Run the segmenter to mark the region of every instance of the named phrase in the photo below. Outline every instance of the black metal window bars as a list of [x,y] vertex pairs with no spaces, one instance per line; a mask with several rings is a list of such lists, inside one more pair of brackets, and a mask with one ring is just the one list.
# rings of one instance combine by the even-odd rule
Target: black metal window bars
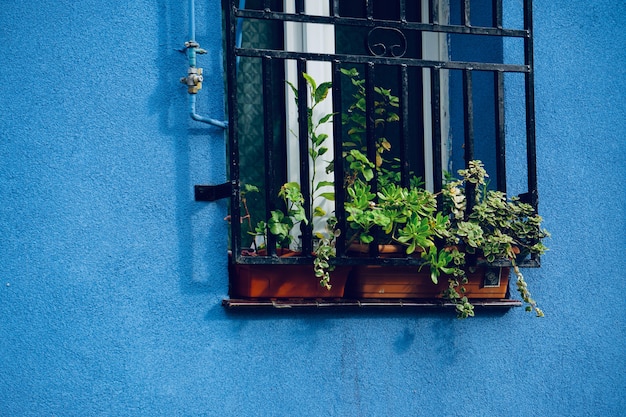
[[[272,135],[275,130],[274,119],[278,116],[269,99],[273,88],[273,62],[296,61],[298,73],[306,72],[307,61],[329,62],[332,68],[333,100],[334,113],[341,110],[341,69],[356,65],[365,67],[366,90],[372,93],[375,72],[379,66],[395,66],[399,74],[401,120],[406,121],[410,117],[406,105],[409,93],[407,72],[411,68],[427,69],[431,75],[430,92],[431,96],[433,167],[434,190],[438,191],[442,188],[441,139],[440,117],[441,105],[440,72],[450,70],[461,71],[464,107],[464,158],[466,162],[474,158],[474,138],[473,75],[477,72],[492,73],[494,82],[496,154],[497,175],[496,185],[499,190],[506,191],[506,172],[504,76],[508,73],[523,73],[525,94],[526,156],[528,192],[520,195],[521,199],[537,207],[537,188],[534,120],[532,10],[531,0],[523,0],[523,29],[508,29],[503,27],[502,0],[492,0],[492,24],[488,26],[473,26],[470,21],[470,0],[460,0],[460,24],[441,23],[438,13],[440,0],[428,0],[430,16],[419,22],[406,19],[406,0],[399,0],[399,16],[397,20],[377,19],[374,13],[373,0],[364,0],[365,17],[340,16],[340,0],[329,0],[330,15],[324,16],[305,14],[304,0],[295,0],[295,14],[273,9],[271,0],[257,1],[264,5],[256,9],[240,7],[240,0],[224,0],[226,39],[226,63],[228,91],[229,148],[230,202],[232,262],[244,264],[287,264],[310,263],[313,241],[310,227],[302,230],[302,256],[283,258],[275,256],[275,242],[268,236],[268,256],[242,256],[241,222],[240,141],[238,129],[237,64],[240,57],[260,60],[262,69],[263,123],[265,150],[261,163],[266,176],[264,194],[268,203],[277,197],[278,187],[271,177],[277,165],[285,163],[272,154]],[[488,37],[523,39],[524,64],[508,64],[496,62],[466,62],[458,60],[429,60],[404,56],[400,53],[378,54],[370,48],[367,54],[330,54],[288,51],[283,48],[256,48],[238,46],[238,24],[245,20],[271,22],[294,22],[353,27],[384,28],[400,32],[405,31],[439,33],[448,35],[473,35]],[[421,260],[412,258],[350,257],[345,253],[345,236],[339,236],[335,263],[347,265],[364,264],[397,265],[419,264]],[[335,210],[339,225],[346,225],[342,184],[340,180],[335,182]],[[300,171],[302,176],[309,175],[308,140],[300,138]],[[342,155],[342,123],[333,123],[334,155]],[[301,99],[299,106],[300,135],[306,138],[306,103]],[[334,164],[334,178],[342,178],[344,169],[342,159],[336,156]],[[406,124],[402,123],[399,142],[405,148],[409,139]],[[303,97],[306,93],[306,83],[300,78],[296,88]],[[528,259],[522,266],[538,266],[539,258]],[[303,180],[302,191],[305,199],[309,199],[310,191]],[[367,109],[370,117],[374,107],[370,105]],[[370,136],[367,142],[371,147],[374,139]]]

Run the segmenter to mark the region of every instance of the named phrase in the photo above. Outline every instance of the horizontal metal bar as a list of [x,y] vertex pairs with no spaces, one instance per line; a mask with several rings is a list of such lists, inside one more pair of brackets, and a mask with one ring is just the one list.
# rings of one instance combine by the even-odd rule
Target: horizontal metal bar
[[[455,304],[445,300],[422,300],[400,299],[396,300],[390,299],[363,299],[359,300],[339,299],[320,299],[308,300],[304,299],[296,300],[273,300],[223,299],[222,306],[230,308],[244,308],[257,307],[281,309],[300,308],[373,308],[409,308],[414,309],[451,308],[455,308]],[[494,308],[510,308],[522,306],[522,302],[514,299],[495,299],[491,300],[479,299],[474,300],[470,300],[475,307]]]
[[277,50],[261,49],[237,48],[235,52],[237,56],[255,57],[259,58],[268,57],[280,59],[302,59],[314,61],[324,61],[328,62],[337,60],[343,63],[371,63],[379,65],[405,65],[415,67],[445,69],[460,70],[495,71],[525,73],[530,72],[530,66],[524,65],[517,65],[494,63],[468,62],[458,61],[440,61],[424,60],[412,58],[392,57],[381,57],[364,55],[333,54],[298,52]]
[[367,27],[385,27],[410,30],[448,33],[463,34],[497,36],[525,38],[530,36],[530,32],[526,30],[514,29],[507,29],[492,27],[485,27],[458,25],[445,25],[419,22],[397,21],[392,21],[372,18],[368,19],[333,16],[323,16],[255,10],[237,10],[234,15],[239,18],[245,18],[267,20],[273,20],[305,23],[326,24]]
[[[416,267],[416,270],[426,263],[422,258],[402,257],[380,257],[358,256],[352,257],[346,256],[331,258],[329,262],[333,265],[341,266],[374,265],[392,267]],[[304,265],[313,263],[313,255],[309,256],[291,256],[287,257],[271,256],[247,256],[241,255],[233,259],[235,264],[257,265]],[[484,259],[480,259],[475,262],[475,266],[508,267],[512,266],[511,262],[505,259],[488,262]],[[540,266],[540,257],[530,257],[530,258],[517,262],[518,266],[524,268],[536,268]]]
[[[399,266],[414,266],[417,268],[425,262],[419,258],[394,258],[364,257],[360,256],[358,257],[334,257],[329,260],[330,264],[335,265],[343,265],[347,266],[364,265]],[[312,264],[314,258],[312,254],[311,256],[291,256],[287,257],[269,256],[240,256],[235,259],[235,263],[240,264],[256,265],[277,264],[287,265]]]

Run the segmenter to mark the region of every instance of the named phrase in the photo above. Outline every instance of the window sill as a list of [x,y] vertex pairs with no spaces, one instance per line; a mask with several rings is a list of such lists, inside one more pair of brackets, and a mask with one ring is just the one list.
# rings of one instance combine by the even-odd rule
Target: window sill
[[[277,309],[304,308],[384,308],[410,308],[414,309],[449,308],[456,309],[456,304],[442,300],[420,300],[400,299],[396,300],[386,299],[360,299],[351,300],[347,299],[331,300],[317,299],[319,300],[273,300],[225,299],[221,302],[223,306],[230,309],[249,308],[273,308]],[[514,307],[518,307],[522,306],[522,302],[514,299],[485,299],[487,300],[473,299],[472,304],[476,307],[508,309]]]

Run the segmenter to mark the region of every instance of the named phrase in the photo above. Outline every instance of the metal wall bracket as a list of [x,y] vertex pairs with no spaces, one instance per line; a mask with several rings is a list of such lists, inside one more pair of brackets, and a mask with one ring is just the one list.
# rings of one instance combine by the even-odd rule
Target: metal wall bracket
[[530,204],[536,211],[537,209],[539,200],[538,193],[535,189],[526,193],[523,193],[518,196],[519,197],[521,202],[524,203]]
[[217,185],[195,185],[194,187],[195,201],[204,202],[211,202],[226,198],[230,196],[232,189],[231,183],[225,183]]

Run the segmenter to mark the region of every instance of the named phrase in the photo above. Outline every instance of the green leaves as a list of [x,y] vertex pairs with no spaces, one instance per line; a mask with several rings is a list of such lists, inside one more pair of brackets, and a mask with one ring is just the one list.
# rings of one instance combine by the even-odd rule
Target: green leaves
[[332,112],[321,117],[319,121],[318,120],[318,125],[321,125],[329,122],[330,120],[334,115]]
[[315,250],[315,258],[313,262],[315,276],[320,279],[320,285],[329,290],[331,289],[330,278],[330,272],[334,271],[334,266],[329,262],[335,255],[334,239],[339,235],[335,231],[337,221],[335,217],[330,217],[327,222],[326,226],[328,237],[320,236],[318,244]]
[[317,103],[321,102],[326,99],[330,90],[332,86],[332,82],[325,82],[321,84],[318,88],[313,88],[313,96],[315,103]]
[[458,173],[463,177],[464,181],[477,185],[480,184],[485,184],[485,180],[488,176],[486,171],[482,162],[478,160],[474,160],[468,162],[468,168],[463,170],[459,170]]
[[326,186],[333,187],[334,187],[334,182],[330,181],[320,181],[316,184],[315,189],[316,191],[322,188],[323,187],[328,187]]
[[527,284],[522,274],[517,265],[513,265],[513,269],[517,277],[517,281],[516,283],[517,289],[520,294],[522,298],[527,304],[525,310],[529,312],[535,311],[537,317],[544,317],[544,313],[541,309],[537,307],[536,301],[532,298],[531,294],[528,290]]
[[412,216],[406,224],[405,227],[399,230],[397,240],[401,243],[408,245],[406,249],[406,254],[411,254],[416,251],[416,249],[424,250],[434,246],[433,237],[433,233],[430,227],[429,219],[425,218],[420,218],[417,216]]
[[359,74],[356,68],[347,69],[343,68],[340,69],[340,70],[342,74],[352,78],[358,77]]
[[426,264],[430,266],[431,278],[434,284],[438,284],[438,279],[441,274],[454,274],[456,268],[448,266],[452,263],[453,259],[452,255],[447,250],[438,250],[434,245],[429,247],[426,251],[422,252],[422,258],[426,260]]
[[[459,317],[474,316],[473,306],[464,295],[463,283],[466,278],[466,269],[478,262],[493,262],[505,258],[515,265],[517,248],[524,253],[543,253],[546,249],[541,240],[550,234],[540,227],[542,220],[530,205],[488,188],[488,175],[481,161],[469,161],[466,169],[459,170],[459,178],[448,176],[440,194],[435,195],[416,180],[407,187],[399,186],[405,171],[400,169],[400,162],[390,157],[395,129],[388,129],[391,123],[397,123],[400,119],[398,112],[400,101],[391,91],[380,86],[366,86],[357,69],[341,69],[341,73],[350,78],[353,88],[352,101],[341,117],[345,133],[343,151],[345,177],[336,179],[337,183],[318,178],[318,167],[327,162],[326,172],[333,172],[335,164],[329,156],[333,147],[329,143],[329,133],[323,126],[334,121],[334,114],[316,107],[329,98],[332,87],[330,82],[317,83],[309,74],[302,74],[308,90],[306,111],[308,155],[312,173],[307,187],[312,193],[305,203],[298,183],[286,183],[278,194],[285,201],[284,209],[272,211],[267,228],[281,242],[289,242],[296,226],[320,239],[316,249],[315,272],[322,285],[329,285],[330,257],[334,256],[333,240],[340,231],[334,226],[324,231],[319,230],[319,219],[330,216],[323,202],[335,200],[335,187],[344,185],[346,192],[344,206],[348,235],[345,240],[349,243],[357,241],[364,244],[395,243],[403,245],[407,255],[419,254],[423,265],[429,268],[431,280],[437,284],[443,275],[448,281],[448,288],[443,292],[456,306]],[[531,309],[542,314],[530,296],[524,282],[519,280],[518,289]],[[297,100],[305,100],[305,94],[294,85],[288,83]],[[376,149],[368,148],[367,143],[374,136]]]
[[[307,73],[302,74],[308,88],[306,113],[308,150],[312,172],[308,189],[312,191],[311,195],[306,200],[307,205],[305,209],[305,201],[299,182],[286,182],[281,188],[278,195],[284,202],[284,210],[272,210],[266,226],[270,233],[276,237],[277,244],[287,248],[293,241],[293,229],[298,225],[306,225],[315,237],[319,239],[319,244],[315,251],[314,268],[315,274],[320,280],[320,284],[326,288],[330,289],[330,272],[334,268],[329,261],[334,255],[334,244],[336,237],[340,235],[342,231],[336,229],[337,221],[335,217],[331,216],[327,218],[326,231],[313,230],[313,219],[327,217],[328,215],[321,205],[315,205],[319,199],[334,201],[334,182],[317,179],[318,164],[319,158],[327,154],[331,148],[325,145],[329,135],[320,131],[322,125],[332,122],[334,114],[330,113],[318,115],[314,108],[328,97],[332,87],[331,82],[325,82],[318,85],[314,79]],[[287,80],[287,84],[295,96],[296,105],[302,97],[299,93],[297,86]],[[333,169],[331,161],[326,169],[330,173]],[[306,217],[309,212],[310,218]]]
[[[357,239],[362,243],[387,243],[391,241],[404,245],[407,255],[419,253],[424,265],[429,268],[432,282],[439,283],[441,276],[448,276],[449,286],[443,294],[456,305],[458,315],[463,318],[474,315],[473,306],[464,295],[463,282],[467,280],[465,269],[475,265],[476,259],[492,263],[502,259],[509,260],[514,266],[520,249],[527,253],[543,253],[546,249],[541,240],[550,234],[541,227],[541,217],[535,213],[533,207],[514,198],[508,199],[503,192],[487,190],[485,179],[487,175],[480,161],[471,161],[467,170],[461,170],[462,179],[448,178],[442,190],[442,205],[438,206],[436,196],[418,185],[407,187],[398,186],[399,178],[370,162],[360,150],[353,149],[345,156],[353,175],[348,183],[345,207],[349,226],[353,233],[352,241]],[[539,316],[543,314],[529,294],[525,285],[520,282],[517,287],[529,308]],[[466,187],[475,189],[476,202],[467,213]],[[377,181],[378,193],[372,193],[372,179],[385,175],[385,182]],[[477,185],[483,186],[482,190],[476,190]],[[472,265],[465,263],[471,259]],[[475,255],[470,258],[466,254]]]
[[292,240],[290,232],[293,227],[294,223],[290,217],[285,216],[283,212],[279,210],[271,211],[271,216],[268,222],[268,228],[270,232],[276,237],[277,244],[283,247],[288,247]]
[[365,155],[358,150],[354,149],[353,148],[345,159],[349,162],[349,166],[351,170],[362,176],[364,180],[368,182],[372,180],[374,176],[373,170],[375,166],[372,162],[369,161]]
[[[308,137],[310,145],[308,151],[309,156],[311,160],[311,166],[313,171],[310,180],[310,189],[313,191],[310,200],[311,203],[310,210],[312,217],[321,217],[326,216],[326,212],[319,206],[315,205],[319,199],[334,201],[334,191],[324,191],[323,187],[334,187],[334,183],[327,181],[320,181],[317,179],[318,171],[318,162],[319,158],[327,154],[330,148],[324,144],[330,136],[326,133],[320,132],[319,129],[325,124],[332,122],[334,114],[332,113],[323,114],[316,120],[317,115],[315,111],[316,106],[324,101],[328,96],[332,88],[332,82],[324,82],[318,85],[312,76],[306,73],[301,73],[308,87],[311,104],[307,108]],[[296,104],[298,97],[297,89],[292,83],[287,82],[296,96]],[[333,172],[332,160],[327,166],[326,171]]]
[[290,82],[291,81],[286,81],[286,82],[291,89],[293,93],[295,96],[295,102],[297,105],[298,101],[298,91],[297,87]]
[[474,311],[474,307],[469,301],[467,297],[462,297],[456,305],[455,307],[457,311],[457,316],[460,318],[465,318],[472,317],[475,315]]
[[250,184],[245,184],[244,187],[245,192],[259,192],[259,188],[257,186]]
[[296,182],[288,182],[283,185],[278,194],[283,200],[287,209],[286,213],[280,210],[275,210],[271,211],[271,216],[268,220],[268,228],[271,234],[276,236],[278,244],[283,247],[288,247],[292,240],[290,233],[294,226],[301,222],[308,225],[308,220],[303,206],[304,200],[300,190],[300,185]]
[[461,237],[464,240],[465,244],[472,248],[477,248],[481,247],[484,243],[484,238],[482,229],[478,224],[470,222],[458,222],[457,236]]
[[[357,69],[351,69],[341,69],[342,74],[349,77],[355,89],[353,96],[354,101],[349,106],[347,112],[342,114],[342,124],[347,127],[347,133],[350,140],[344,143],[345,148],[363,151],[367,150],[366,139],[368,126],[367,99],[368,92],[365,87],[365,79],[361,79]],[[391,149],[391,144],[385,137],[385,129],[388,124],[399,122],[400,116],[393,110],[399,107],[399,97],[392,95],[391,90],[378,86],[373,86],[373,108],[370,113],[374,115],[372,120],[376,145],[375,163],[378,168],[382,167],[385,162],[383,155]]]
[[[463,246],[466,253],[474,253],[491,263],[504,258],[512,263],[515,272],[518,276],[518,290],[527,304],[527,310],[536,312],[538,316],[543,316],[543,312],[536,307],[536,302],[531,298],[524,280],[516,264],[521,259],[529,254],[543,254],[547,249],[542,242],[542,239],[549,236],[548,232],[541,228],[541,217],[536,214],[532,206],[522,202],[516,197],[508,198],[503,192],[488,190],[486,180],[488,176],[481,161],[469,161],[467,169],[458,171],[462,178],[458,180],[449,178],[443,192],[445,208],[450,211],[452,221],[450,230],[452,239],[456,239]],[[475,201],[469,213],[465,213],[466,207],[466,192],[468,187],[474,191]],[[454,262],[457,266],[466,263],[460,257],[455,255]]]

